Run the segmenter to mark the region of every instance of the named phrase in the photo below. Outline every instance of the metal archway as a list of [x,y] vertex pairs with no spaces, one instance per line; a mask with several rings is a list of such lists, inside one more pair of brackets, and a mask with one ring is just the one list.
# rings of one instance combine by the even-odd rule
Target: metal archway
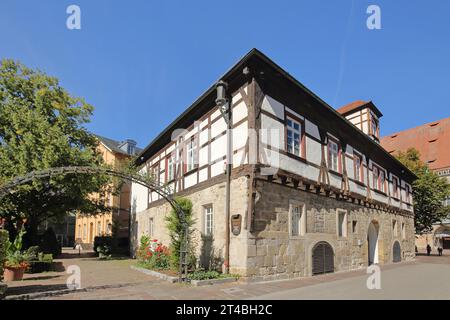
[[187,237],[188,227],[185,218],[185,214],[183,210],[173,197],[173,193],[170,187],[151,180],[136,174],[132,174],[99,167],[77,166],[71,166],[69,167],[59,167],[33,171],[23,176],[17,177],[0,187],[0,200],[13,190],[17,186],[30,182],[34,179],[39,179],[59,175],[74,174],[105,174],[121,178],[138,184],[145,187],[158,194],[166,200],[177,213],[180,220],[184,226],[184,238],[181,244],[180,253],[179,281],[187,281]]

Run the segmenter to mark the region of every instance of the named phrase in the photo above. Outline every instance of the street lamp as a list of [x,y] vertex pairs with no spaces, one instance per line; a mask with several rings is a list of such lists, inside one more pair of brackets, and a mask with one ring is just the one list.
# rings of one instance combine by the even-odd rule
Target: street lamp
[[232,160],[232,148],[231,121],[231,109],[229,100],[227,94],[228,84],[221,79],[216,85],[216,99],[215,101],[225,121],[227,126],[227,130],[226,132],[227,136],[226,169],[226,201],[225,207],[226,219],[226,230],[225,259],[224,263],[225,269],[225,274],[229,274],[229,264],[230,230],[230,184],[231,180]]

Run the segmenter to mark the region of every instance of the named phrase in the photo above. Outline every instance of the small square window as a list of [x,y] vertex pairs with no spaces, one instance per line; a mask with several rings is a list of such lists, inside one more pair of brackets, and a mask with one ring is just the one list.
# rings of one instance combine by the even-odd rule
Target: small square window
[[154,218],[150,218],[149,221],[149,235],[150,237],[154,237]]
[[347,212],[342,210],[338,210],[337,217],[337,229],[338,237],[347,237]]
[[293,236],[301,236],[305,235],[306,231],[306,214],[304,211],[304,206],[303,204],[295,203],[291,203],[290,206],[289,214],[290,218],[290,235]]
[[214,231],[214,224],[213,213],[213,209],[212,205],[206,205],[208,206],[204,206],[204,234],[208,236],[212,236]]

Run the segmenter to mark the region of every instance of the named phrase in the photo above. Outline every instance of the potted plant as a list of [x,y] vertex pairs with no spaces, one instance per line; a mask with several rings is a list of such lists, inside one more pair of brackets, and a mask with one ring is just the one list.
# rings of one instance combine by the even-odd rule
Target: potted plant
[[29,262],[33,257],[32,251],[22,251],[22,238],[25,233],[26,232],[22,229],[17,236],[13,243],[8,240],[6,244],[6,260],[4,264],[4,281],[15,281],[22,280],[24,272],[29,267]]

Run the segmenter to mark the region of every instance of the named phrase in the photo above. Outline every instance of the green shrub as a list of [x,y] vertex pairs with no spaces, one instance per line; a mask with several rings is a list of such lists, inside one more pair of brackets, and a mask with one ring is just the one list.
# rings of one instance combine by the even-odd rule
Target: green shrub
[[40,261],[30,261],[29,264],[29,266],[27,270],[27,273],[33,273],[31,274],[38,273],[39,273],[51,271],[53,270],[53,264],[52,262]]
[[41,239],[40,250],[46,254],[52,254],[54,258],[55,257],[59,256],[61,254],[62,250],[61,246],[58,241],[55,233],[52,228],[48,228],[43,234]]
[[[45,254],[42,252],[38,252],[34,257],[29,263],[29,268],[27,269],[27,273],[40,273],[44,272],[53,271],[53,255],[51,254]],[[33,249],[35,247],[31,247],[26,251],[28,251],[33,248],[32,252],[33,251],[37,249]]]
[[110,252],[111,254],[111,249],[113,246],[113,238],[110,236],[98,236],[94,238],[94,240],[93,249],[97,256],[98,255],[100,254],[98,250],[99,247],[104,247],[106,246],[110,248]]
[[9,236],[7,231],[5,230],[0,230],[0,281],[2,280],[3,276],[3,266],[5,262],[6,258],[6,246],[9,241]]
[[108,245],[101,245],[96,248],[96,253],[97,251],[100,260],[106,260],[110,259],[112,255],[111,253],[112,251],[110,246]]
[[233,278],[237,278],[240,276],[236,275],[228,274],[223,274],[217,271],[211,270],[212,271],[201,270],[197,270],[188,274],[188,278],[192,280],[207,280],[214,279]]

